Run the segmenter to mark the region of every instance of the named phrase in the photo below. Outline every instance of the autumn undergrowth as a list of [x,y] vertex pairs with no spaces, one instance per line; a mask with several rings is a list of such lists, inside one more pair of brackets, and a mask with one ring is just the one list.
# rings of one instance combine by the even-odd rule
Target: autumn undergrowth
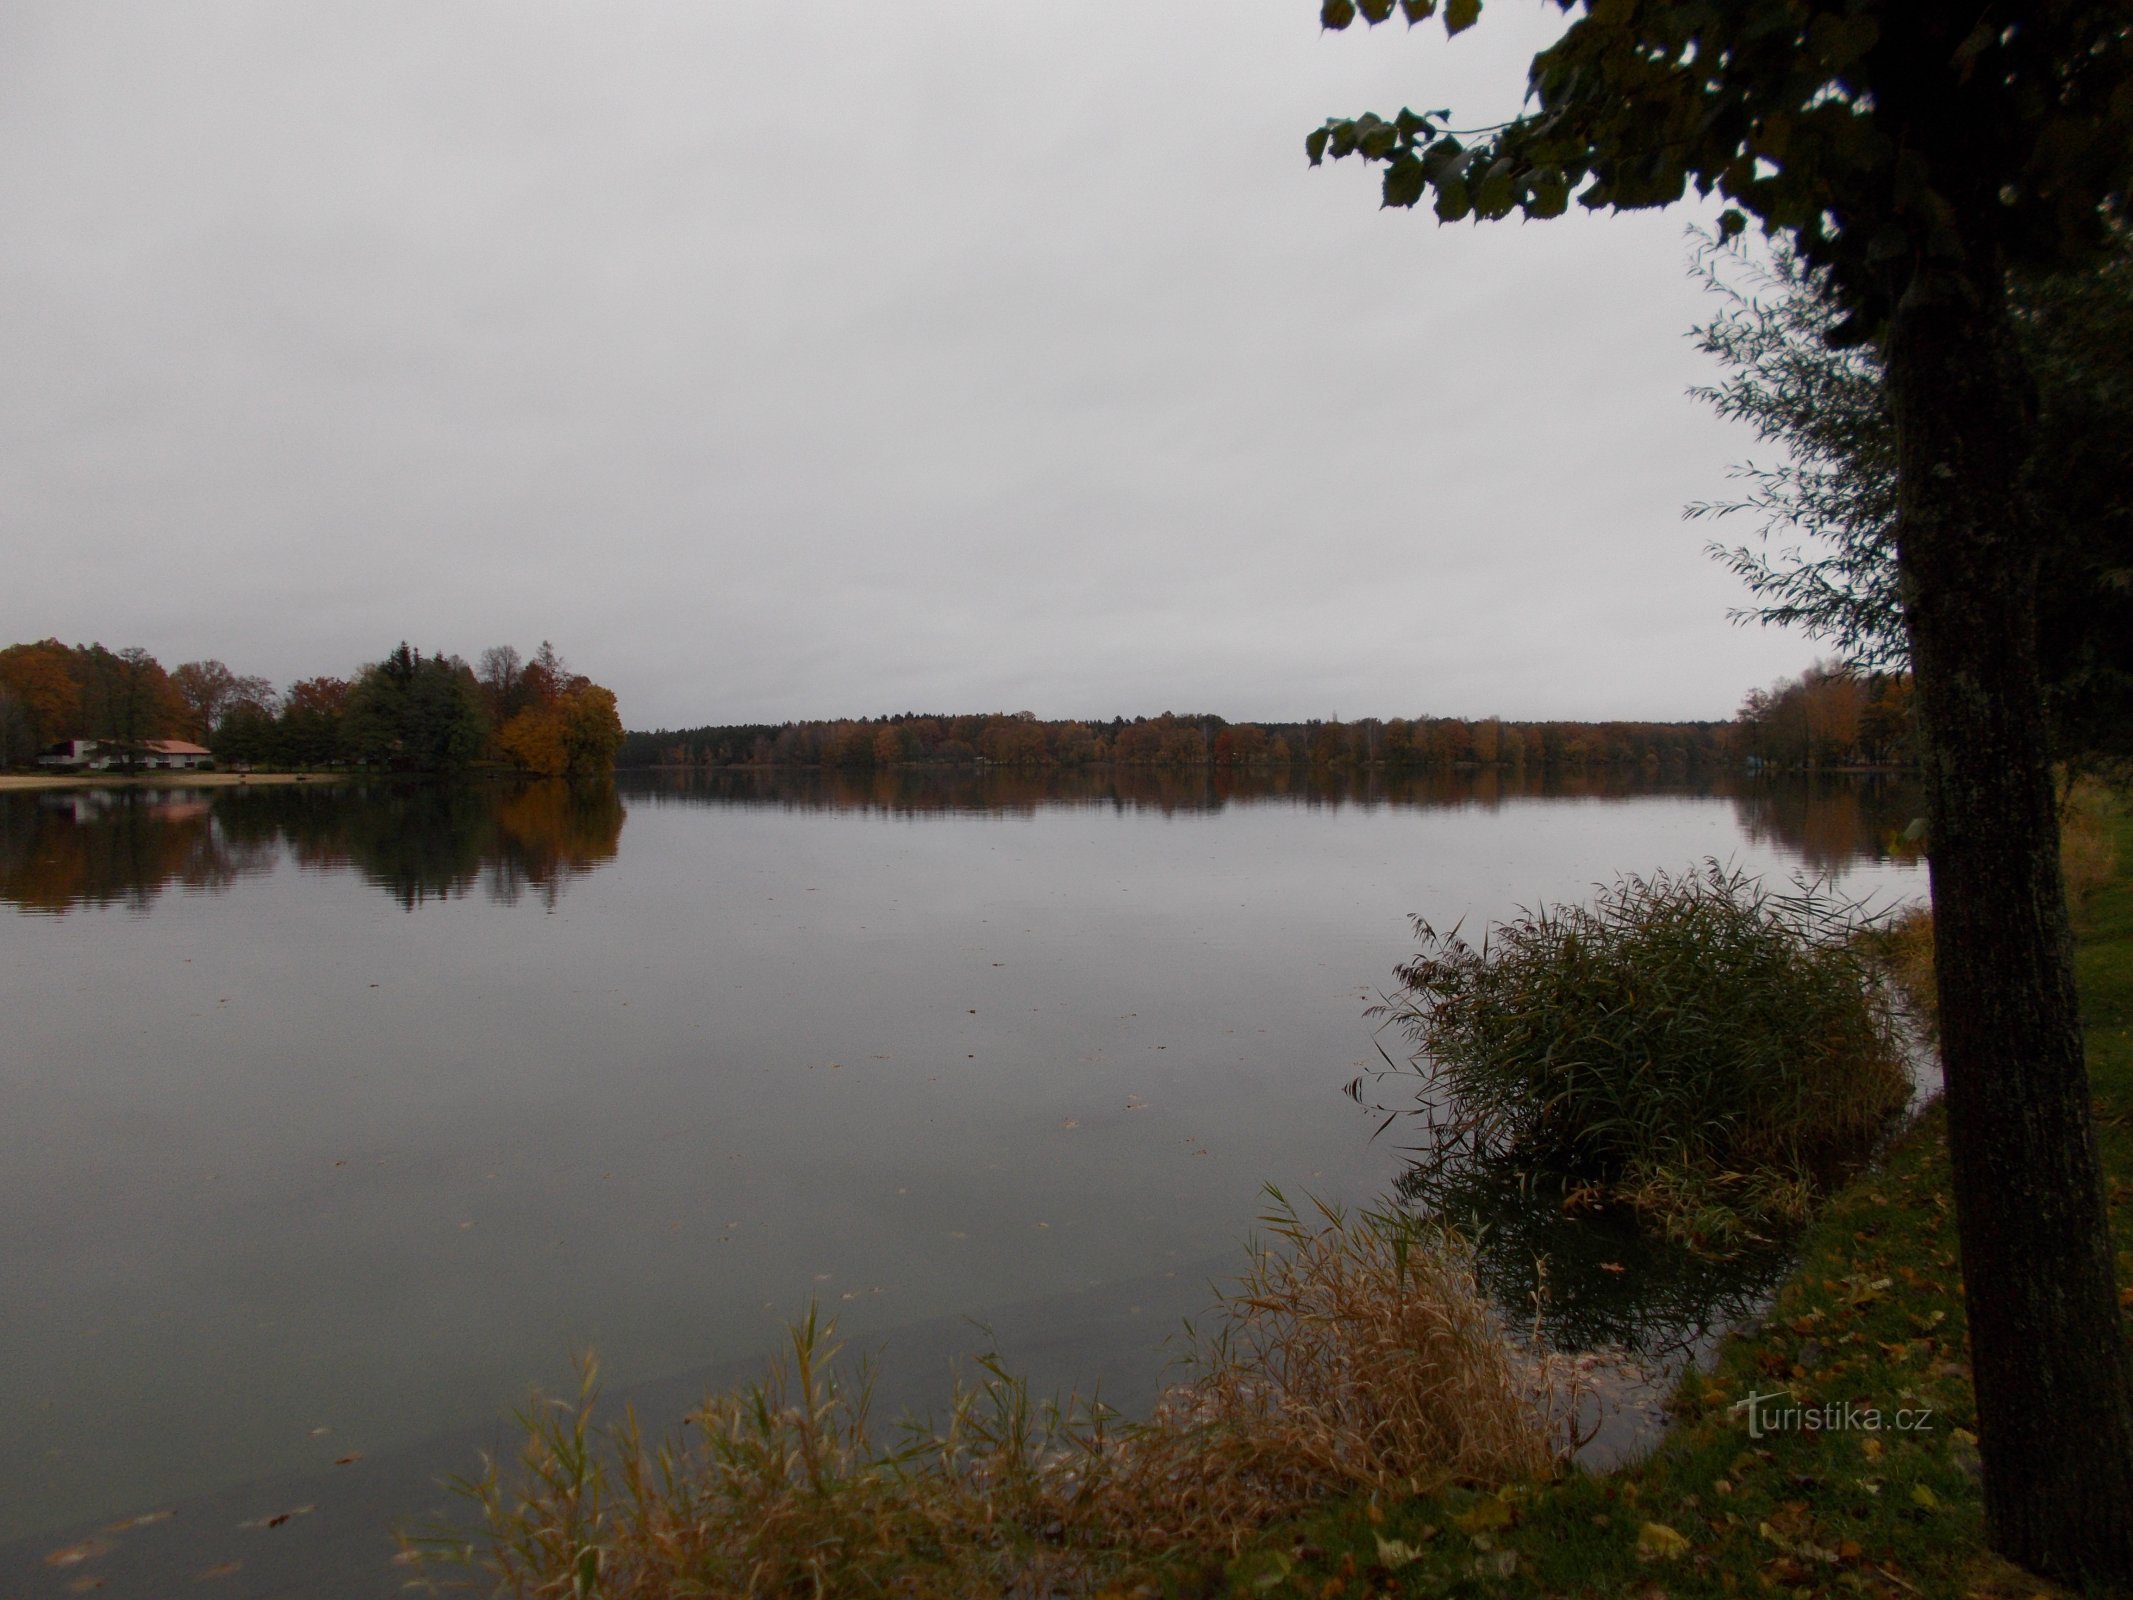
[[1301,1213],[1270,1189],[1271,1207],[1243,1274],[1190,1343],[1185,1379],[1166,1392],[1150,1419],[1129,1421],[1098,1405],[1033,1400],[1025,1383],[988,1358],[939,1420],[881,1431],[870,1415],[871,1374],[844,1361],[832,1330],[808,1315],[762,1382],[706,1398],[677,1438],[648,1441],[631,1415],[609,1426],[598,1419],[596,1367],[587,1360],[576,1395],[527,1409],[518,1457],[460,1485],[479,1513],[480,1534],[409,1538],[403,1555],[433,1586],[526,1597],[1078,1595],[1142,1585],[1151,1593],[1204,1588],[1259,1528],[1341,1494],[1415,1496],[1456,1481],[1498,1484],[1545,1476],[1565,1449],[1578,1398],[1574,1369],[1507,1333],[1475,1284],[1469,1251],[1457,1235],[1401,1215],[1352,1215],[1321,1205]]
[[[1268,1532],[1228,1570],[1225,1593],[1243,1597],[1356,1597],[1381,1594],[1694,1600],[1698,1597],[2030,1597],[2064,1592],[1999,1560],[1985,1547],[1977,1443],[1944,1121],[1936,1106],[1903,1133],[1875,1168],[1832,1194],[1800,1238],[1801,1262],[1759,1325],[1726,1340],[1711,1371],[1690,1370],[1675,1393],[1676,1423],[1645,1460],[1605,1476],[1573,1471],[1502,1487],[1457,1488],[1429,1495],[1359,1494]],[[2092,888],[2077,924],[2077,959],[2087,1051],[2123,1299],[2133,1303],[2133,883],[2121,872]],[[2106,820],[2118,860],[2133,852],[2133,820],[2120,808]],[[2067,1418],[2066,1439],[2077,1448],[2081,1422]]]
[[1587,905],[1544,906],[1491,927],[1478,945],[1417,920],[1421,951],[1399,970],[1401,993],[1379,1012],[1409,1040],[1427,1163],[1454,1175],[1476,1166],[1513,1170],[1532,1184],[1559,1186],[1571,1204],[1624,1205],[1670,1239],[1718,1250],[1803,1221],[1817,1199],[1874,1148],[1910,1095],[1899,1009],[1861,908],[1805,882],[1783,891],[1712,861],[1696,872],[1621,877]]

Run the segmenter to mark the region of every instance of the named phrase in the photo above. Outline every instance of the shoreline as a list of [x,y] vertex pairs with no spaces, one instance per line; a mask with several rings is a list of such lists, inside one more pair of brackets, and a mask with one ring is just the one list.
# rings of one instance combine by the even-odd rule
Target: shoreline
[[275,786],[304,783],[339,783],[351,775],[344,773],[237,773],[224,771],[175,769],[134,773],[107,772],[38,774],[0,773],[0,791],[27,791],[57,789]]

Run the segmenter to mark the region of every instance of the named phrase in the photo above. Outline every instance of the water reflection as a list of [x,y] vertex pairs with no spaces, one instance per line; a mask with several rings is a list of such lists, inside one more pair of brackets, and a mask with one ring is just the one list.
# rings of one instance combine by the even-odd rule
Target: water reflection
[[1757,1312],[1791,1265],[1789,1241],[1759,1243],[1720,1260],[1655,1237],[1624,1216],[1564,1212],[1559,1194],[1538,1193],[1501,1173],[1466,1171],[1451,1175],[1417,1166],[1401,1176],[1394,1191],[1415,1209],[1451,1220],[1476,1240],[1476,1274],[1495,1303],[1513,1309],[1537,1307],[1551,1346],[1567,1351],[1622,1350],[1649,1364],[1665,1364],[1704,1348],[1719,1334]]
[[1838,872],[1858,859],[1918,860],[1919,846],[1903,837],[1923,808],[1923,797],[1910,780],[1874,775],[1761,782],[1744,787],[1732,797],[1741,828],[1750,841],[1775,843],[1799,855],[1810,872]]
[[569,883],[617,857],[625,810],[612,785],[574,786],[548,781],[507,788],[448,785],[365,787],[326,785],[207,790],[85,789],[0,795],[0,900],[37,913],[121,904],[145,913],[168,888],[223,893],[242,877],[264,875],[285,859],[314,872],[354,872],[411,910],[429,901],[462,897],[478,885],[489,900],[509,905],[529,895],[551,908]]
[[0,794],[0,900],[37,913],[120,904],[144,912],[169,888],[217,893],[286,859],[315,872],[354,872],[410,909],[475,891],[506,905],[530,896],[551,907],[571,882],[617,857],[626,806],[755,806],[794,812],[855,812],[898,817],[961,815],[1028,816],[1055,807],[1089,807],[1163,816],[1218,813],[1235,806],[1286,805],[1307,809],[1496,808],[1535,801],[1625,801],[1660,796],[1730,799],[1746,838],[1791,852],[1816,873],[1904,854],[1901,835],[1919,805],[1910,785],[1887,779],[1835,779],[1812,783],[1724,778],[1697,784],[1662,783],[1636,771],[1534,772],[1495,770],[1412,773],[1140,768],[1024,769],[974,767],[863,772],[740,769],[626,775],[621,785],[575,786],[553,781],[516,786],[311,784],[212,789],[97,788]]
[[1030,814],[1054,805],[1090,805],[1161,814],[1219,812],[1233,805],[1283,801],[1308,807],[1496,808],[1519,802],[1566,800],[1624,801],[1662,795],[1730,799],[1748,837],[1799,853],[1816,872],[1905,853],[1899,838],[1922,804],[1911,781],[1895,776],[1849,776],[1810,780],[1722,776],[1697,782],[1660,780],[1638,769],[1446,769],[1423,771],[1128,767],[1018,768],[996,767],[890,768],[876,771],[747,768],[637,772],[621,778],[625,794],[649,804],[762,804],[800,811],[867,811],[885,815],[939,813]]

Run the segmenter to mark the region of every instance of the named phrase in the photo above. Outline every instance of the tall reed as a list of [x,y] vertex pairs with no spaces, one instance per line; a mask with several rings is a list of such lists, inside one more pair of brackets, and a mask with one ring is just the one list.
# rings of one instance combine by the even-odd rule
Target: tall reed
[[516,1596],[923,1596],[1094,1594],[1121,1582],[1218,1568],[1252,1530],[1338,1492],[1411,1493],[1455,1478],[1500,1483],[1546,1474],[1564,1449],[1577,1402],[1573,1370],[1526,1341],[1509,1341],[1474,1283],[1470,1254],[1459,1236],[1401,1215],[1349,1215],[1322,1205],[1304,1217],[1273,1191],[1265,1240],[1187,1351],[1187,1373],[1145,1421],[1127,1422],[1100,1405],[1034,1402],[1025,1383],[989,1358],[936,1424],[905,1425],[893,1443],[878,1442],[868,1416],[872,1375],[862,1366],[848,1383],[832,1329],[807,1316],[762,1382],[706,1399],[677,1439],[648,1443],[632,1415],[612,1427],[596,1422],[596,1367],[587,1360],[574,1399],[538,1402],[522,1415],[518,1460],[460,1485],[481,1514],[479,1535],[409,1538],[404,1556],[432,1585]]
[[1909,1096],[1895,1002],[1858,907],[1804,882],[1783,893],[1714,861],[1691,873],[1624,877],[1600,889],[1593,903],[1528,910],[1490,929],[1478,947],[1417,920],[1421,952],[1398,970],[1403,992],[1382,1013],[1411,1040],[1428,1155],[1435,1161],[1506,1164],[1593,1201],[1624,1201],[1676,1237],[1714,1243],[1803,1215],[1812,1199],[1868,1150]]

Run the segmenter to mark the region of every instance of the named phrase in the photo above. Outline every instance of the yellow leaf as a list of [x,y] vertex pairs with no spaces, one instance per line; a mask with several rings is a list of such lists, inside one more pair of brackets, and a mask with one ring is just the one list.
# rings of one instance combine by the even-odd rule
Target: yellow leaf
[[1469,1536],[1509,1526],[1513,1520],[1512,1508],[1503,1501],[1492,1496],[1481,1499],[1468,1511],[1454,1516],[1451,1521]]
[[1924,1484],[1913,1485],[1911,1497],[1914,1504],[1928,1511],[1938,1510],[1941,1504],[1932,1490]]
[[1691,1543],[1685,1536],[1669,1526],[1654,1522],[1646,1522],[1641,1527],[1636,1544],[1636,1555],[1640,1560],[1651,1561],[1673,1560],[1687,1552]]
[[1423,1552],[1419,1547],[1400,1540],[1387,1540],[1381,1536],[1376,1539],[1377,1563],[1389,1570],[1396,1570],[1418,1559]]

